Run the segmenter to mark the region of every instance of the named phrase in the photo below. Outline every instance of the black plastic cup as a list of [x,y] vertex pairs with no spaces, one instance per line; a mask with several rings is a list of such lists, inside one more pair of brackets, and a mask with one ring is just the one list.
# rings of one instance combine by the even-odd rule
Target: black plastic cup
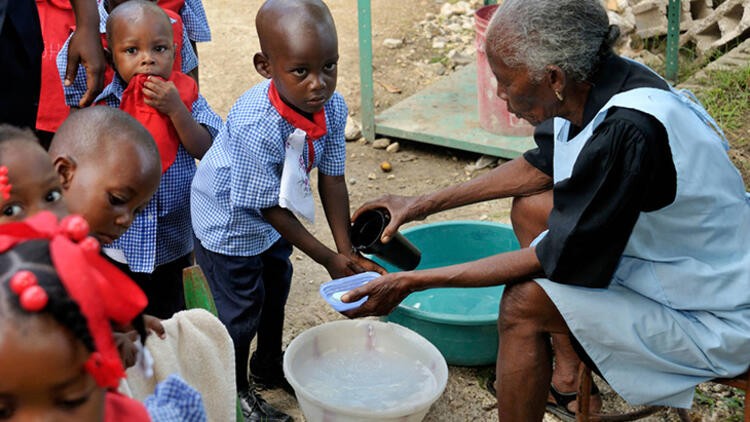
[[367,211],[359,216],[352,226],[351,231],[351,240],[354,248],[364,253],[373,255],[405,271],[412,270],[418,266],[421,258],[421,252],[401,234],[397,232],[388,243],[381,243],[381,235],[391,219],[386,209],[376,209]]

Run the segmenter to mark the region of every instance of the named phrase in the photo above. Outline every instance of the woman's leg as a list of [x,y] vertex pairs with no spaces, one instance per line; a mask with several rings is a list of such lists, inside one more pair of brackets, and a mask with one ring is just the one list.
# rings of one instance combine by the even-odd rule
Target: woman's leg
[[551,333],[563,334],[568,332],[567,325],[557,309],[541,287],[536,283],[529,281],[506,286],[501,302],[498,322],[499,346],[496,368],[497,378],[496,383],[499,421],[541,421],[544,415],[552,374],[552,356],[549,337]]
[[[522,247],[528,247],[533,240],[547,228],[547,221],[553,205],[553,198],[552,191],[550,190],[539,194],[527,197],[518,197],[514,198],[511,211],[511,219],[514,231]],[[578,383],[578,371],[580,360],[571,343],[569,334],[551,334],[555,361],[554,369],[552,374],[551,383],[558,391],[566,393],[576,391]],[[599,394],[591,397],[590,408],[592,412],[597,412],[601,407],[601,399]],[[577,402],[573,401],[568,406],[568,410],[575,412]],[[549,401],[554,403],[554,399],[550,394]]]

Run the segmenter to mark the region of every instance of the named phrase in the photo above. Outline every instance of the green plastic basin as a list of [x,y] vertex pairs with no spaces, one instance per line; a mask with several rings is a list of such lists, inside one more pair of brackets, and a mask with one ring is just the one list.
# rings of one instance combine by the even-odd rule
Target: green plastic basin
[[[495,362],[498,342],[496,323],[503,286],[476,288],[437,288],[414,293],[408,296],[385,320],[397,323],[418,332],[436,346],[450,365],[474,366],[487,365]],[[502,252],[519,249],[519,245],[511,227],[505,224],[476,221],[447,221],[416,226],[403,230],[402,234],[418,247],[422,254],[421,261],[417,269],[429,269],[472,261]],[[377,259],[372,258],[391,273],[399,270]]]

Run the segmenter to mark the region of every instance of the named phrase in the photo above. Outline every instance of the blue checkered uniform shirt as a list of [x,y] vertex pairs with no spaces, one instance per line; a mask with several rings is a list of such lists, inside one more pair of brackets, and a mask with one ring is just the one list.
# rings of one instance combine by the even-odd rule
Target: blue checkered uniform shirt
[[184,26],[191,41],[198,42],[206,42],[211,41],[211,33],[205,11],[201,0],[185,0],[183,8],[180,11],[180,16],[182,17]]
[[[175,161],[162,176],[160,184],[154,196],[144,209],[137,214],[131,226],[124,235],[108,246],[123,251],[130,269],[135,272],[152,273],[155,266],[166,264],[191,252],[193,248],[190,215],[190,185],[196,169],[195,159],[180,145]],[[200,95],[192,106],[192,115],[196,121],[206,127],[213,139],[222,127],[222,120],[210,107],[204,97]],[[103,101],[111,107],[119,108],[125,86],[120,76],[115,76],[113,82],[109,84],[97,98],[96,102]]]
[[[200,163],[192,185],[191,204],[194,231],[202,246],[216,253],[233,256],[253,256],[262,253],[280,238],[280,234],[262,217],[261,209],[278,205],[281,175],[285,154],[285,140],[296,129],[282,118],[270,102],[268,96],[269,81],[265,81],[248,90],[235,104],[230,111],[225,125]],[[336,93],[325,105],[327,134],[313,143],[315,151],[313,167],[318,167],[320,173],[333,176],[343,175],[345,168],[345,148],[344,131],[348,111],[342,95]],[[308,148],[306,144],[302,155],[309,162]]]
[[[56,59],[56,64],[62,81],[66,104],[70,107],[77,107],[80,101],[87,89],[86,72],[83,65],[79,65],[76,77],[70,86],[64,86],[64,80],[66,71],[68,55],[68,50],[71,37],[66,40]],[[181,66],[182,73],[188,73],[198,66],[198,59],[188,37],[188,30],[183,17],[183,34],[182,47],[180,52],[182,61]],[[99,2],[98,7],[100,19],[100,33],[106,34],[106,22],[109,16],[105,8],[105,2]],[[183,6],[183,11],[187,8]],[[174,22],[174,20],[170,18],[170,21]],[[205,11],[203,15],[205,19]]]
[[176,374],[171,374],[164,380],[157,384],[153,393],[145,398],[143,403],[150,416],[152,421],[159,422],[205,422],[207,417],[203,401],[200,393],[184,381]]

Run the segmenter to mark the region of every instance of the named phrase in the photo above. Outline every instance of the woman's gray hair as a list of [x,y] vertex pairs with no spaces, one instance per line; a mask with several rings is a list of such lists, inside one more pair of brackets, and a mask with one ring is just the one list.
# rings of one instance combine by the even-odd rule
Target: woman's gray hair
[[488,27],[485,48],[487,52],[501,58],[508,67],[524,66],[529,70],[531,78],[538,82],[544,76],[544,70],[547,65],[557,65],[571,78],[578,81],[583,81],[589,78],[603,55],[611,51],[611,47],[619,35],[619,29],[615,26],[610,26],[607,14],[599,0],[505,0],[498,8]]

